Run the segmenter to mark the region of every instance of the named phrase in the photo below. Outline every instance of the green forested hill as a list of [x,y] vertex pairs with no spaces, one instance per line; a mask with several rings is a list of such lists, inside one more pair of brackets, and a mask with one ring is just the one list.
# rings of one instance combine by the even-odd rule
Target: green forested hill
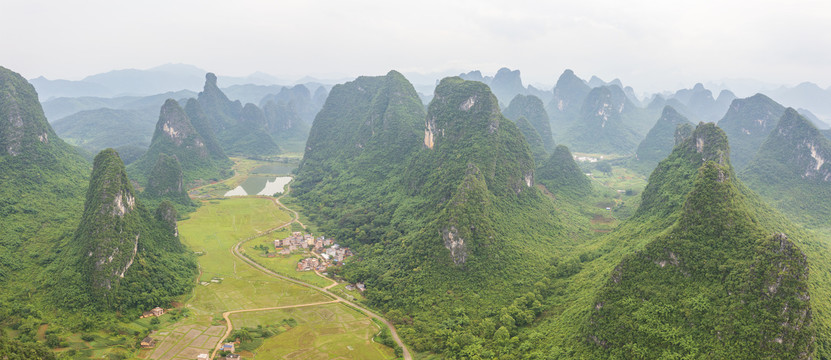
[[525,117],[519,117],[515,122],[518,128],[523,135],[531,151],[536,165],[539,166],[548,156],[543,144],[543,141],[533,125],[526,120]]
[[[264,119],[259,119],[261,114],[256,114],[251,107],[246,111],[239,101],[230,101],[217,85],[217,77],[212,73],[207,73],[203,91],[199,93],[197,100],[203,112],[225,153],[232,155],[244,155],[255,156],[272,155],[280,153],[280,148],[266,130]],[[251,104],[257,110],[262,113],[255,105]]]
[[683,138],[685,134],[689,134],[692,130],[692,124],[682,115],[670,106],[665,106],[661,115],[653,127],[638,146],[635,157],[633,160],[633,167],[646,173],[650,173],[658,163],[671,153],[676,141],[679,136]]
[[763,358],[810,358],[815,348],[815,337],[808,285],[808,258],[785,234],[773,232],[770,227],[758,222],[743,195],[735,185],[735,177],[728,163],[708,160],[699,170],[676,223],[640,251],[623,259],[597,297],[585,334],[595,353],[608,358],[662,358],[669,357],[758,359]]
[[[192,123],[188,115],[175,100],[169,98],[161,108],[159,118],[150,148],[142,157],[130,166],[131,178],[137,180],[146,185],[146,180],[162,154],[175,157],[180,164],[182,170],[185,187],[189,187],[199,180],[219,179],[227,176],[231,163],[224,153],[213,147],[207,146],[212,143],[204,139]],[[192,106],[198,106],[195,102]]]
[[[700,124],[688,138],[677,145],[671,154],[655,168],[642,195],[642,203],[634,216],[607,235],[578,247],[572,253],[576,258],[560,258],[547,273],[555,290],[543,304],[546,310],[537,322],[518,333],[518,343],[503,345],[514,354],[550,354],[556,358],[657,358],[663,355],[697,358],[718,358],[717,354],[774,354],[774,358],[799,357],[802,350],[786,351],[789,346],[796,349],[803,345],[811,355],[811,327],[787,328],[797,321],[812,322],[816,333],[816,358],[827,357],[830,319],[826,299],[831,289],[831,262],[827,243],[822,236],[796,226],[771,209],[735,177],[729,167],[729,151],[726,135],[712,124]],[[736,320],[741,326],[732,343],[723,342],[701,327],[713,324],[726,324],[737,330]],[[783,327],[792,341],[779,345],[776,335],[771,338],[772,321],[783,314],[793,315]],[[752,289],[756,297],[752,310],[742,306],[750,292],[727,294],[712,289],[737,284]],[[799,312],[781,312],[784,301],[793,306],[812,309],[811,321]],[[771,292],[767,286],[777,281],[776,271],[794,276],[786,286],[784,280]],[[745,344],[764,338],[775,340],[754,348]],[[696,264],[684,270],[690,279],[673,263],[677,260],[681,266]],[[811,301],[806,305],[804,291],[806,283]],[[734,317],[742,311],[750,311],[747,317]],[[723,314],[715,321],[706,314]],[[689,255],[681,256],[677,249],[685,249]],[[800,257],[799,248],[807,257],[807,263]],[[761,314],[771,321],[756,321]],[[696,195],[691,195],[698,184],[701,189]],[[741,224],[750,231],[737,231]],[[722,331],[727,338],[726,327],[713,330]],[[810,270],[805,278],[805,263]],[[661,270],[674,271],[664,275]]]
[[580,111],[579,120],[573,123],[566,132],[562,142],[568,145],[574,151],[594,153],[608,153],[629,154],[633,153],[641,136],[634,130],[630,121],[626,121],[628,114],[636,110],[634,104],[628,100],[622,90],[616,86],[604,86],[592,89],[586,97]]
[[136,198],[122,162],[114,150],[108,148],[96,156],[80,223],[72,239],[61,244],[63,256],[56,264],[57,275],[51,282],[52,291],[56,297],[64,300],[59,307],[89,311],[108,309],[123,311],[146,310],[168,302],[175,296],[183,294],[193,286],[192,277],[196,271],[195,261],[179,241],[176,229],[176,214],[169,202],[162,203],[155,216]]
[[88,151],[95,153],[106,148],[116,148],[122,146],[132,145],[147,148],[151,142],[156,116],[155,111],[141,110],[100,108],[102,109],[81,111],[56,121],[52,125],[58,135],[67,141]]
[[722,119],[718,122],[718,126],[724,130],[730,140],[731,146],[731,161],[737,170],[743,170],[754,156],[761,146],[785,111],[784,107],[763,94],[757,94],[749,98],[733,100],[727,112]]
[[550,152],[554,150],[554,140],[552,136],[550,120],[542,102],[538,97],[531,95],[524,95],[520,94],[515,96],[503,113],[508,118],[516,122],[523,116],[534,128],[539,135],[543,143],[544,148],[546,152]]
[[0,185],[0,263],[0,280],[4,284],[0,293],[0,318],[18,315],[32,304],[40,301],[20,297],[27,292],[41,295],[34,279],[50,276],[44,269],[60,256],[54,251],[56,242],[71,236],[79,221],[84,197],[84,185],[88,180],[90,165],[75,149],[60,139],[51,128],[44,116],[34,88],[22,76],[0,66]]
[[579,119],[581,106],[591,89],[583,80],[576,76],[572,70],[565,70],[558,80],[553,90],[554,96],[547,104],[546,109],[551,121],[551,128],[554,139],[558,142],[562,142],[567,130]]
[[578,198],[590,195],[592,188],[591,181],[577,165],[571,153],[565,145],[558,145],[550,157],[545,160],[538,168],[536,174],[536,180],[547,188],[547,190],[555,194],[572,198]]
[[831,218],[831,163],[831,141],[824,137],[810,121],[800,115],[793,108],[788,108],[746,169],[739,174],[747,185],[784,212],[799,220],[814,226],[827,226]]
[[184,185],[184,176],[181,164],[176,156],[160,153],[155,164],[148,175],[146,187],[144,191],[144,195],[152,199],[168,199],[176,203],[188,206],[192,204],[187,192],[187,188]]
[[418,351],[430,351],[454,357],[465,352],[495,354],[503,340],[517,334],[520,327],[529,325],[542,310],[541,302],[549,292],[544,274],[551,260],[587,237],[587,220],[577,218],[566,203],[553,201],[534,185],[534,165],[529,149],[516,126],[501,115],[496,99],[485,84],[451,77],[441,81],[426,115],[412,86],[399,74],[393,71],[385,77],[363,78],[333,88],[314,124],[307,145],[307,151],[293,187],[296,198],[325,232],[357,250],[362,260],[348,264],[338,272],[351,281],[364,281],[368,301],[398,323],[399,333]]

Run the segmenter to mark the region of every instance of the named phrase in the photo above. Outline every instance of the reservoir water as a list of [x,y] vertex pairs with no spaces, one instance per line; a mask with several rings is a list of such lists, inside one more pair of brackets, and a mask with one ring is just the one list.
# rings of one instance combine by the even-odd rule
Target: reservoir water
[[234,189],[225,193],[225,196],[236,196],[259,195],[264,195],[271,196],[278,193],[283,193],[286,185],[290,182],[292,178],[287,176],[278,177],[272,176],[251,176]]

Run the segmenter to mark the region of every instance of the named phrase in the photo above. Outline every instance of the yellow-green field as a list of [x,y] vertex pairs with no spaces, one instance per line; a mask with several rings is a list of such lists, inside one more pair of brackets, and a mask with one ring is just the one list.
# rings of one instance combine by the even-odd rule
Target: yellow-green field
[[[180,238],[183,243],[198,254],[201,275],[192,295],[183,306],[190,311],[188,316],[174,323],[168,321],[163,317],[158,329],[150,336],[159,341],[153,349],[140,350],[138,356],[143,359],[192,359],[202,353],[210,354],[227,329],[221,314],[227,311],[276,307],[331,301],[329,297],[317,291],[265,274],[234,256],[230,250],[238,242],[292,221],[291,215],[277,206],[271,198],[239,197],[230,199],[205,201],[190,218],[179,223]],[[330,304],[293,309],[257,311],[230,315],[235,327],[272,324],[290,316],[298,321],[298,325],[285,333],[267,339],[257,351],[264,353],[256,358],[269,359],[291,354],[293,359],[319,358],[343,358],[380,359],[393,358],[392,349],[371,341],[378,328],[366,317],[342,304]],[[250,247],[281,235],[276,232],[246,242],[247,252],[258,253]],[[326,281],[312,273],[316,281]]]
[[204,254],[198,258],[202,274],[199,281],[210,285],[196,285],[195,295],[189,306],[194,311],[218,316],[225,311],[242,309],[280,306],[324,301],[331,300],[322,294],[276,278],[267,276],[233,256],[230,249],[240,240],[281,225],[290,221],[290,215],[277,207],[271,199],[245,197],[222,200],[214,200],[202,207],[187,220],[181,222],[179,226],[182,242],[193,250]]
[[380,331],[379,327],[367,317],[355,310],[340,304],[329,304],[320,306],[235,314],[231,318],[234,328],[263,326],[280,323],[283,319],[292,318],[299,324],[284,333],[265,339],[262,346],[255,351],[253,359],[391,359],[395,357],[392,348],[373,342],[372,337]]

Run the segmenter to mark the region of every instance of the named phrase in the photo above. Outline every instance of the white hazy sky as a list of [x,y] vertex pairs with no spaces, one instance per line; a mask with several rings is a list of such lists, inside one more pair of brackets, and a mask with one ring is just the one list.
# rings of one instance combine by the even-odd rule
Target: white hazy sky
[[727,78],[750,78],[770,83],[793,85],[808,80],[824,88],[831,85],[831,0],[649,1],[604,0],[534,1],[513,0],[433,1],[217,0],[130,0],[3,0],[0,6],[0,64],[31,78],[43,75],[48,78],[79,79],[87,75],[123,68],[148,68],[167,63],[187,63],[223,75],[238,76],[260,71],[291,80],[309,75],[326,79],[381,74],[392,68],[403,72],[450,73],[479,69],[489,76],[502,66],[522,70],[524,83],[553,85],[560,73],[568,67],[585,79],[594,74],[608,81],[617,77],[640,92],[689,87],[696,82],[718,81]]

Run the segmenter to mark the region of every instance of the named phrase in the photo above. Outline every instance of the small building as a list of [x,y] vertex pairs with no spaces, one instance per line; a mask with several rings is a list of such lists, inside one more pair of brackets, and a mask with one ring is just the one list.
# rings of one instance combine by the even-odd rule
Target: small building
[[143,348],[151,348],[155,346],[156,341],[150,337],[148,336],[141,340],[140,345]]
[[157,317],[162,315],[166,312],[163,308],[157,307],[149,311],[143,312],[142,316],[139,318],[144,318],[153,316]]
[[366,290],[365,285],[362,283],[356,283],[356,286],[358,290],[362,292]]
[[208,360],[209,358],[209,354],[205,353],[204,353],[197,355],[197,360]]
[[232,341],[231,343],[224,343],[222,346],[221,351],[227,351],[233,353],[235,350],[235,345]]
[[225,360],[238,360],[240,359],[240,355],[238,354],[229,354],[224,357]]

